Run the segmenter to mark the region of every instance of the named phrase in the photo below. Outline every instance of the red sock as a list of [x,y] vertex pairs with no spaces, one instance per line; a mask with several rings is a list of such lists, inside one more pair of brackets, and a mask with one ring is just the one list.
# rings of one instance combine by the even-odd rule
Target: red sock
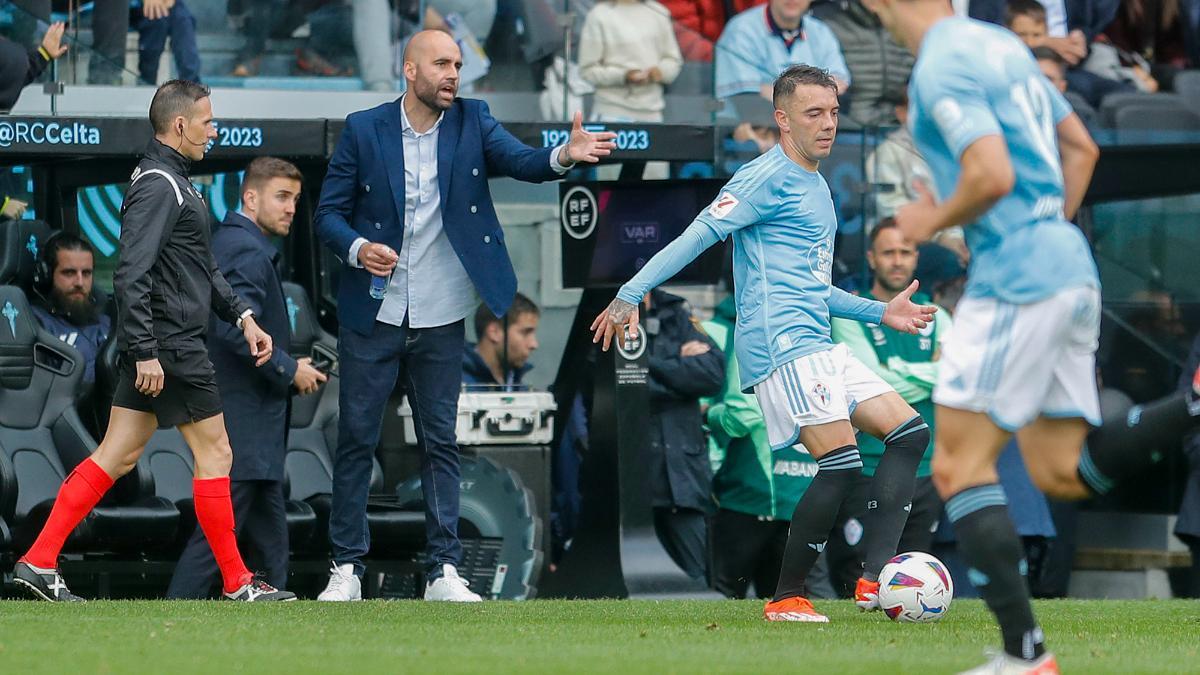
[[57,568],[57,559],[66,540],[75,527],[84,519],[113,484],[114,480],[97,464],[89,457],[81,462],[66,479],[60,488],[49,517],[34,544],[21,560],[38,568]]
[[206,479],[194,479],[194,503],[197,520],[207,539],[222,574],[224,591],[228,593],[236,591],[252,579],[252,575],[245,565],[237,547],[229,477]]

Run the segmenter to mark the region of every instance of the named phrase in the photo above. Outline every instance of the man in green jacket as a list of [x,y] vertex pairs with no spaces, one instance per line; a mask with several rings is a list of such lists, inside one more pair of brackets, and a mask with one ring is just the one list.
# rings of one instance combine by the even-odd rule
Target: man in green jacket
[[706,411],[705,420],[711,434],[710,451],[714,466],[713,491],[719,507],[711,522],[713,587],[727,597],[744,599],[752,582],[758,598],[769,598],[773,595],[779,575],[791,517],[797,503],[817,472],[818,465],[800,445],[771,452],[765,422],[755,396],[741,392],[738,366],[734,353],[735,300],[731,294],[716,308],[713,320],[704,323],[705,330],[726,355],[726,384],[721,394],[713,399]]
[[[950,327],[950,314],[941,309],[935,315],[933,323],[915,335],[904,334],[872,324],[859,323],[836,318],[831,321],[833,341],[846,345],[854,356],[877,373],[915,409],[930,426],[930,442],[917,471],[918,480],[911,509],[897,551],[929,551],[942,505],[931,481],[930,459],[932,455],[935,420],[931,397],[936,378],[940,344]],[[862,522],[866,512],[870,479],[884,453],[884,445],[868,434],[859,433],[858,438],[864,477],[839,516],[841,538],[831,538],[826,552],[835,588],[851,587],[861,574],[862,558],[857,548],[863,535]],[[874,277],[873,285],[865,297],[887,302],[912,283],[918,260],[917,246],[904,238],[890,217],[882,219],[871,233],[867,260]],[[932,304],[932,300],[919,292],[912,300],[919,304]]]

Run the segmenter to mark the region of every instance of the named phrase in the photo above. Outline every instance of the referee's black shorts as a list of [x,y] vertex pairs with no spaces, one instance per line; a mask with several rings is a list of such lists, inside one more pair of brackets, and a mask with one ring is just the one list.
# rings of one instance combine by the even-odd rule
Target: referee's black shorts
[[136,389],[136,363],[128,354],[121,354],[118,381],[112,405],[155,414],[161,429],[199,421],[221,414],[222,407],[213,367],[203,342],[198,342],[193,346],[159,350],[158,357],[165,376],[163,389],[158,397],[149,397]]

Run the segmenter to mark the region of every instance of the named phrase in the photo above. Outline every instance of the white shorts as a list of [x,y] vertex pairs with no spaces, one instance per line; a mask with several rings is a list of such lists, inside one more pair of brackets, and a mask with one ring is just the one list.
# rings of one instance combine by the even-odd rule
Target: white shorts
[[959,303],[952,327],[944,343],[933,402],[950,408],[987,413],[997,426],[1013,433],[1041,416],[1060,418],[1082,418],[1096,426],[1100,421],[1094,354],[1098,345],[1100,317],[1100,293],[1096,288],[1082,287],[1061,291],[1047,299],[1019,306],[992,298],[963,298]]
[[845,345],[837,344],[828,350],[806,355],[781,366],[753,388],[763,413],[772,450],[779,450],[796,444],[802,427],[823,424],[841,420],[848,420],[859,403],[894,390],[876,374],[851,354]]

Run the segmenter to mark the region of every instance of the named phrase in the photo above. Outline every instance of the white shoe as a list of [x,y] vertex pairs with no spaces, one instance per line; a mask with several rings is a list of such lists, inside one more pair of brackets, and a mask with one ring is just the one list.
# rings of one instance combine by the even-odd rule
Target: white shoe
[[335,602],[356,601],[362,600],[361,589],[361,581],[354,571],[353,564],[335,565],[330,569],[330,579],[325,590],[318,595],[317,601],[331,601]]
[[424,597],[425,601],[468,602],[481,602],[482,598],[468,589],[469,582],[459,577],[455,566],[444,563],[442,567],[444,575],[426,585]]
[[1027,661],[1011,656],[1003,652],[992,654],[988,662],[976,668],[960,673],[960,675],[1058,675],[1059,669],[1054,655],[1049,652],[1044,653],[1041,657],[1033,661]]

